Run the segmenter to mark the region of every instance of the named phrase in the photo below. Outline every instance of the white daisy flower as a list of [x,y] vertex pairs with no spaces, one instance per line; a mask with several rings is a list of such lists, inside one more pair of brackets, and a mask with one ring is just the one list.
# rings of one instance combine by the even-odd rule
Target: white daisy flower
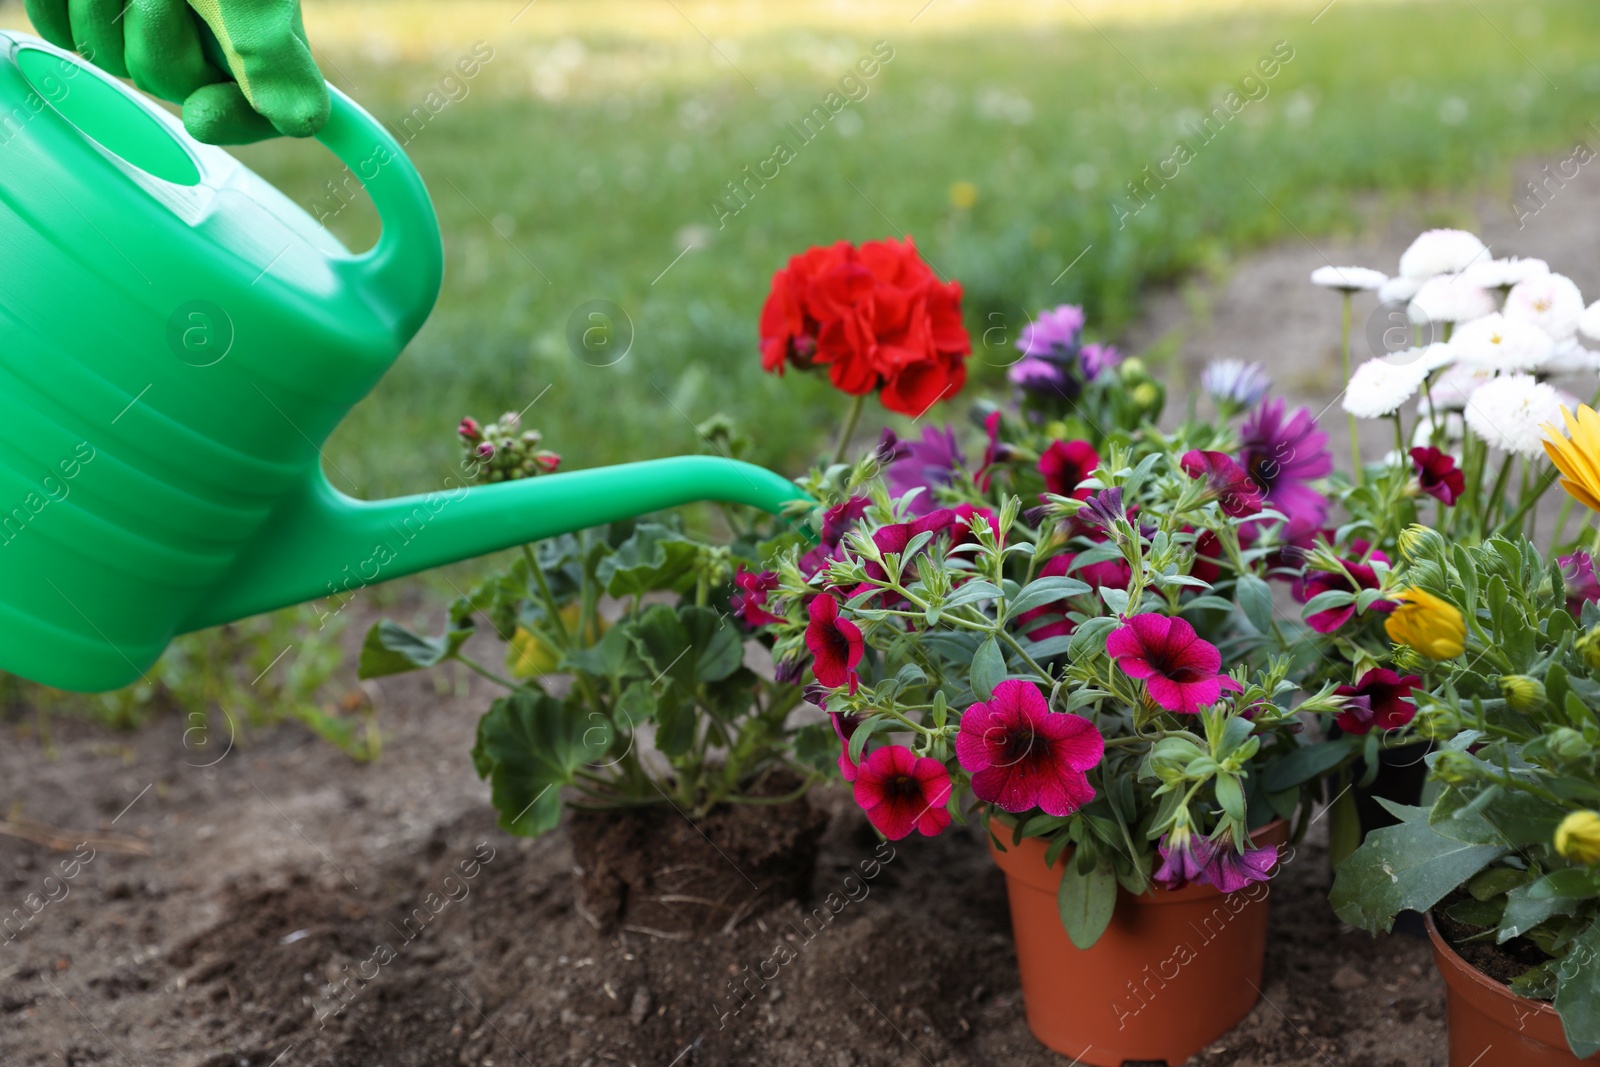
[[1525,371],[1540,367],[1551,355],[1554,343],[1550,336],[1538,327],[1529,323],[1513,320],[1497,312],[1460,325],[1450,343],[1457,348],[1458,358],[1461,362],[1498,371]]
[[1392,414],[1415,395],[1429,372],[1420,362],[1397,363],[1385,358],[1374,358],[1364,363],[1353,372],[1343,397],[1344,410],[1360,418],[1372,419]]
[[1465,435],[1465,422],[1462,415],[1454,411],[1442,412],[1437,421],[1438,437],[1435,436],[1435,420],[1430,418],[1425,403],[1419,405],[1418,418],[1411,441],[1411,447],[1426,447],[1436,445],[1448,451],[1454,451],[1446,446],[1453,445],[1463,440]]
[[1483,317],[1497,310],[1497,299],[1485,289],[1469,284],[1456,274],[1440,274],[1425,281],[1409,303],[1408,314],[1414,323],[1437,322],[1460,323]]
[[1404,302],[1410,301],[1421,287],[1422,280],[1396,276],[1390,278],[1378,287],[1377,295],[1381,303]]
[[[1440,411],[1460,410],[1464,408],[1470,396],[1482,385],[1494,379],[1496,375],[1495,369],[1457,361],[1447,369],[1429,386],[1428,395],[1432,397],[1433,406]],[[1422,408],[1427,409],[1426,399]]]
[[1560,398],[1555,389],[1527,374],[1516,374],[1494,379],[1479,387],[1470,397],[1464,413],[1466,423],[1478,437],[1493,447],[1532,459],[1543,455],[1543,424],[1560,421]]
[[1540,368],[1541,372],[1553,376],[1593,373],[1600,370],[1600,353],[1585,348],[1574,338],[1568,338],[1555,344],[1551,354]]
[[1469,232],[1451,229],[1432,229],[1420,234],[1402,255],[1399,264],[1399,273],[1405,277],[1424,280],[1437,274],[1459,273],[1474,262],[1487,261],[1491,258],[1481,240]]
[[1585,309],[1580,290],[1569,278],[1557,273],[1550,273],[1516,283],[1507,296],[1503,314],[1509,319],[1535,325],[1557,342],[1572,336]]
[[1586,338],[1593,341],[1600,341],[1600,300],[1587,307],[1579,317],[1576,330]]
[[1386,275],[1379,271],[1368,268],[1346,266],[1342,267],[1324,266],[1313,271],[1310,278],[1312,284],[1349,293],[1359,291],[1376,290],[1388,280]]
[[1548,264],[1543,259],[1512,257],[1472,263],[1462,272],[1464,280],[1471,284],[1487,289],[1506,288],[1528,279],[1549,273]]

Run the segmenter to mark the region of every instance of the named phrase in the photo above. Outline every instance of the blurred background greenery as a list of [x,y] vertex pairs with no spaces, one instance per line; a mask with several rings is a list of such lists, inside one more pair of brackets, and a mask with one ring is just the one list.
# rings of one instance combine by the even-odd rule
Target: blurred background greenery
[[[306,27],[328,78],[395,128],[434,91],[447,104],[402,135],[439,206],[448,268],[437,312],[393,371],[336,435],[328,451],[343,489],[366,496],[435,488],[454,459],[454,422],[535,403],[526,417],[572,467],[686,452],[699,448],[694,425],[719,411],[735,416],[755,440],[755,460],[794,472],[837,418],[840,399],[818,381],[762,375],[756,355],[756,319],[772,272],[809,244],[911,233],[937,270],[965,285],[980,377],[997,378],[1016,323],[1037,307],[1081,300],[1102,331],[1113,335],[1137,310],[1140,290],[1300,230],[1311,236],[1353,224],[1357,193],[1386,195],[1505,182],[1508,162],[1530,151],[1568,148],[1600,115],[1600,21],[1590,0],[1411,2],[1289,0],[892,0],[305,0]],[[309,145],[279,141],[239,152],[304,205],[338,206],[323,184],[340,176],[330,156]],[[632,347],[619,363],[574,357],[567,334],[574,312],[589,301],[611,301],[631,321]],[[882,40],[894,57],[809,145],[789,130]],[[1209,144],[1186,132],[1283,41],[1294,56]],[[1145,209],[1119,229],[1115,199],[1132,208],[1124,186],[1170,155],[1181,138],[1197,153]],[[712,206],[783,139],[798,156],[732,217]],[[371,243],[377,224],[365,198],[330,221],[353,247]],[[454,67],[480,41],[494,56],[467,80]],[[5,24],[25,26],[19,5],[9,5]],[[614,314],[613,350],[629,330]]]
[[[1028,312],[1065,301],[1087,304],[1094,329],[1110,338],[1137,313],[1141,292],[1277,239],[1353,228],[1363,207],[1428,192],[1504,186],[1513,159],[1600,136],[1600,29],[1592,0],[1430,2],[1359,0],[624,0],[305,0],[306,26],[325,74],[397,131],[433,192],[443,228],[448,270],[436,313],[390,374],[337,432],[327,451],[340,487],[364,497],[436,488],[456,461],[455,422],[520,408],[571,468],[700,450],[695,424],[723,412],[753,439],[752,459],[792,473],[807,465],[842,411],[842,398],[812,377],[770,378],[758,368],[756,321],[772,272],[810,244],[912,234],[935,269],[965,285],[977,383],[997,381]],[[316,146],[279,140],[238,153],[317,215],[341,205],[328,191],[342,168]],[[894,54],[809,144],[791,127],[824,101],[880,42]],[[1180,139],[1195,153],[1135,217],[1126,187],[1171,156]],[[576,355],[568,331],[595,325],[580,312],[594,300],[615,304],[607,349]],[[782,140],[798,154],[742,205],[728,192]],[[328,220],[352,248],[370,245],[378,224],[364,197]],[[1256,96],[1204,144],[1192,127],[1232,92]],[[20,5],[0,3],[0,26],[26,28]]]

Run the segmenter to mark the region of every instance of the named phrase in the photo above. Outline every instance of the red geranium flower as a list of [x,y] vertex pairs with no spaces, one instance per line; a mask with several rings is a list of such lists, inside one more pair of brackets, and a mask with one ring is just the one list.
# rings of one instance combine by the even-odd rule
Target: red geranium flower
[[[1363,590],[1380,588],[1380,582],[1374,570],[1370,565],[1353,561],[1342,561],[1343,570],[1335,571],[1308,571],[1296,595],[1304,603],[1327,591],[1343,591],[1359,595]],[[1306,617],[1307,624],[1318,633],[1333,633],[1355,617],[1357,604],[1353,603],[1325,609]],[[1367,610],[1387,613],[1394,609],[1394,603],[1386,600],[1376,600]],[[1373,552],[1371,558],[1387,562],[1383,553]]]
[[811,600],[808,606],[809,623],[805,633],[805,643],[814,656],[813,673],[819,683],[830,688],[848,686],[851,693],[855,692],[859,682],[856,670],[864,654],[864,643],[860,629],[854,623],[838,617],[838,602],[829,594],[820,594]]
[[1401,676],[1388,668],[1375,668],[1366,672],[1355,686],[1346,685],[1336,688],[1335,694],[1346,698],[1345,708],[1335,718],[1340,729],[1349,734],[1366,734],[1375,727],[1385,732],[1408,724],[1417,712],[1411,693],[1422,681],[1417,675]]
[[741,566],[735,576],[735,583],[739,590],[730,598],[733,612],[751,627],[780,623],[782,619],[766,610],[769,594],[779,586],[779,576],[773,571],[754,572],[747,570]]
[[1104,753],[1104,741],[1090,721],[1078,715],[1050,712],[1046,699],[1035,684],[1020,680],[1006,680],[997,685],[989,702],[970,705],[962,719],[956,745],[960,766],[972,774],[971,785],[976,797],[1015,814],[1037,807],[1050,816],[1068,816],[1096,796],[1084,773],[1098,764]]
[[1447,506],[1452,506],[1463,493],[1465,486],[1465,477],[1452,456],[1434,447],[1416,447],[1409,451],[1422,491],[1434,497]]
[[1192,714],[1219,700],[1222,690],[1239,691],[1242,687],[1230,677],[1220,674],[1221,658],[1217,647],[1199,637],[1187,620],[1148,612],[1129,618],[1108,636],[1107,651],[1127,677],[1144,680],[1152,700],[1165,710]]
[[825,365],[835,387],[858,397],[877,389],[886,408],[917,418],[936,402],[954,395],[964,384],[971,343],[961,320],[959,283],[941,283],[908,239],[867,242],[858,249],[845,242],[809,249],[776,273],[760,321],[762,364],[766,371],[781,374],[789,363],[803,369]]
[[1094,490],[1087,488],[1079,489],[1079,483],[1089,478],[1099,465],[1100,459],[1094,447],[1087,441],[1080,440],[1052,442],[1040,457],[1038,468],[1045,480],[1047,493],[1087,500]]
[[908,747],[889,745],[876,749],[861,762],[855,779],[854,796],[873,826],[889,840],[900,840],[916,830],[925,836],[935,836],[950,824],[951,816],[946,807],[952,790],[949,774],[944,765],[935,759],[916,756]]
[[1191,450],[1184,455],[1180,462],[1182,468],[1191,478],[1203,478],[1226,514],[1233,517],[1244,517],[1260,511],[1262,502],[1261,489],[1245,470],[1226,454],[1215,451]]

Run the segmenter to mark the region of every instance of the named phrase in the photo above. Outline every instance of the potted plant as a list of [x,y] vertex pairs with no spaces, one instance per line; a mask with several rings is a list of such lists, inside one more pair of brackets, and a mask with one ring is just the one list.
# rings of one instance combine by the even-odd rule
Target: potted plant
[[1400,655],[1423,673],[1415,695],[1420,729],[1439,743],[1429,761],[1432,799],[1418,806],[1388,805],[1399,825],[1375,831],[1338,869],[1331,899],[1341,919],[1374,932],[1388,929],[1403,908],[1426,913],[1437,965],[1447,984],[1451,1067],[1518,1067],[1574,1064],[1600,1053],[1600,866],[1600,644],[1600,588],[1587,553],[1549,562],[1526,540],[1495,537],[1478,546],[1452,545],[1435,531],[1417,527],[1404,540],[1408,579],[1429,596],[1404,634]]
[[[472,762],[488,782],[501,828],[518,835],[539,835],[554,828],[567,808],[581,877],[580,909],[593,924],[674,937],[726,927],[770,903],[809,892],[817,843],[827,819],[803,800],[816,772],[793,757],[789,714],[802,695],[793,682],[764,677],[746,665],[746,622],[761,619],[759,591],[730,584],[737,560],[757,558],[760,535],[732,516],[742,532],[726,545],[688,534],[674,519],[618,524],[529,545],[451,606],[444,632],[430,638],[385,619],[368,631],[359,669],[365,679],[457,662],[503,689],[480,720]],[[512,413],[486,426],[465,418],[459,427],[466,471],[477,481],[537,477],[554,471],[560,460]],[[484,623],[507,643],[503,669],[480,663],[464,646]]]
[[1140,363],[1081,342],[1082,312],[1066,307],[1039,317],[1011,376],[1025,391],[1017,414],[982,408],[983,457],[970,465],[955,429],[930,428],[909,444],[889,432],[861,462],[814,471],[803,486],[817,499],[818,544],[786,548],[757,579],[769,586],[767,632],[779,661],[810,669],[807,698],[829,717],[804,740],[847,780],[871,824],[888,839],[940,833],[954,822],[981,820],[1008,884],[1029,1025],[1044,1044],[1083,1063],[1120,1065],[1124,1060],[1182,1062],[1231,1028],[1259,998],[1268,881],[1322,771],[1298,736],[1309,719],[1342,713],[1350,703],[1330,680],[1307,694],[1291,678],[1306,673],[1304,644],[1318,632],[1275,611],[1268,577],[1307,566],[1283,563],[1289,535],[1317,529],[1327,503],[1308,483],[1326,472],[1311,413],[1259,407],[1265,379],[1243,367],[1215,383],[1236,414],[1252,413],[1244,431],[1191,419],[1169,435],[1153,426],[1162,394]]

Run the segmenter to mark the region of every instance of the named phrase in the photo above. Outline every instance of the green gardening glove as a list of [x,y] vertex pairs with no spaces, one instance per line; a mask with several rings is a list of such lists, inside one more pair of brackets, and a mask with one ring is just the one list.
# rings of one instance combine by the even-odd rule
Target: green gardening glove
[[113,75],[130,78],[139,89],[183,106],[183,121],[192,137],[214,144],[243,144],[283,135],[304,137],[316,134],[327,121],[330,105],[326,84],[313,58],[304,31],[299,0],[26,0],[27,14],[40,35],[59,47],[72,49]]

